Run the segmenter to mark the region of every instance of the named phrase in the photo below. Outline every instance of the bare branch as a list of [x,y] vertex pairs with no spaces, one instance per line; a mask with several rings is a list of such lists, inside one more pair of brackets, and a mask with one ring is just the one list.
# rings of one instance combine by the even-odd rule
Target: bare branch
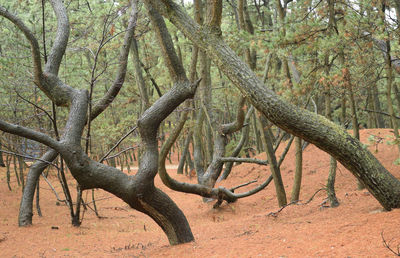
[[95,119],[98,115],[102,113],[112,102],[118,94],[125,80],[127,68],[128,59],[130,48],[136,25],[137,15],[137,9],[134,1],[133,0],[131,12],[126,33],[124,38],[124,42],[120,52],[119,59],[119,64],[117,74],[113,84],[107,92],[94,106],[91,112],[90,117],[91,120]]
[[180,133],[187,119],[188,111],[185,111],[182,115],[178,124],[174,129],[170,136],[161,148],[158,165],[159,167],[159,175],[165,185],[171,189],[182,192],[194,194],[202,196],[202,197],[218,199],[217,203],[214,206],[215,208],[222,204],[222,201],[225,200],[229,202],[234,202],[239,198],[243,198],[254,194],[260,191],[266,187],[272,180],[272,176],[269,177],[264,183],[253,189],[247,192],[238,194],[234,194],[233,190],[229,190],[223,187],[213,188],[204,185],[198,184],[191,184],[178,181],[170,177],[166,170],[165,166],[165,162],[167,155]]
[[133,149],[133,150],[141,146],[139,143],[138,145],[136,145],[132,147],[127,148],[119,152],[114,155],[108,157],[103,160],[106,160],[111,159],[117,157],[123,153]]
[[43,178],[44,178],[46,182],[52,190],[54,193],[56,197],[59,202],[63,202],[68,205],[68,204],[67,200],[63,200],[59,198],[61,197],[59,197],[57,192],[50,182],[44,174],[43,173],[41,174]]
[[59,149],[60,147],[60,143],[55,140],[51,138],[47,135],[33,130],[19,125],[16,125],[0,120],[0,130],[9,133],[13,134],[33,140],[41,143],[50,147],[54,149]]
[[244,106],[247,98],[242,96],[239,102],[238,107],[236,119],[234,122],[226,124],[221,125],[222,129],[221,130],[223,134],[230,134],[235,132],[241,129],[243,126],[244,121],[245,117]]
[[59,167],[51,162],[49,162],[45,160],[37,158],[27,155],[25,155],[13,152],[2,150],[0,148],[0,152],[8,154],[17,156],[22,157],[28,159],[44,162],[44,163],[54,166],[58,171],[59,169]]
[[218,159],[222,162],[240,162],[249,163],[253,163],[261,165],[267,165],[269,164],[268,161],[261,160],[257,159],[247,158],[227,157],[222,157]]
[[122,137],[121,138],[105,155],[100,159],[99,163],[102,163],[105,159],[106,161],[106,159],[110,153],[118,147],[121,142],[125,139],[132,133],[137,129],[137,126],[135,126]]
[[237,189],[248,185],[254,183],[258,181],[256,180],[252,180],[252,181],[245,183],[239,185],[229,189],[231,190],[229,191],[233,191],[232,192]]
[[54,120],[50,114],[44,109],[32,102],[22,96],[16,91],[15,91],[18,97],[20,98],[31,105],[40,110],[54,123]]
[[55,14],[57,18],[57,30],[53,45],[48,58],[48,61],[45,66],[45,72],[53,74],[58,75],[59,68],[64,54],[67,46],[69,35],[70,30],[68,17],[66,9],[62,1],[60,0],[51,0],[51,4],[53,8]]
[[43,71],[42,70],[39,44],[36,38],[29,28],[16,16],[7,11],[4,7],[0,6],[0,16],[2,16],[6,18],[16,25],[24,34],[30,43],[31,47],[33,61],[34,67],[34,79],[36,84],[39,84]]
[[384,237],[383,231],[381,232],[381,236],[383,243],[384,247],[385,247],[391,252],[395,255],[398,256],[400,256],[400,245],[397,246],[397,251],[393,250],[393,249],[390,245],[391,240],[390,242],[389,240],[388,243]]
[[[391,115],[387,113],[382,111],[378,111],[367,109],[363,109],[364,111],[369,112],[377,113],[387,116],[391,116]],[[398,116],[393,116],[397,119],[400,119],[400,117]]]

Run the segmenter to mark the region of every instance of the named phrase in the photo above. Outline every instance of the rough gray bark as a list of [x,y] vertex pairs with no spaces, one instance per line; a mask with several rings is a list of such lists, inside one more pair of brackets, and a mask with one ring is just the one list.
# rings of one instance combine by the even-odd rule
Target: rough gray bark
[[[44,72],[42,71],[38,45],[36,39],[18,18],[7,12],[4,8],[0,7],[0,14],[10,20],[20,28],[31,42],[35,69],[35,82],[49,98],[59,105],[69,107],[69,113],[63,138],[57,141],[42,133],[20,126],[11,124],[0,120],[0,130],[9,133],[37,141],[53,149],[61,155],[72,174],[79,184],[82,190],[97,188],[103,189],[115,195],[123,200],[133,208],[150,216],[165,232],[171,244],[176,244],[192,241],[193,237],[188,223],[184,215],[181,211],[168,196],[154,186],[154,178],[157,173],[158,165],[153,161],[158,159],[158,150],[157,131],[161,122],[180,104],[186,99],[193,96],[197,85],[190,83],[186,77],[182,66],[180,66],[169,35],[162,17],[149,6],[149,13],[162,49],[165,60],[175,83],[174,87],[147,109],[138,121],[138,128],[145,146],[138,173],[134,176],[129,176],[117,169],[105,165],[88,158],[81,145],[81,138],[87,121],[88,101],[88,92],[84,90],[77,90],[63,83],[57,76],[57,72],[68,41],[69,25],[66,9],[60,0],[51,0],[58,22],[58,27],[52,51]],[[130,44],[126,44],[123,48],[129,48]]]
[[250,100],[255,107],[259,110],[272,122],[288,132],[316,145],[316,146],[332,155],[364,183],[367,188],[386,210],[400,207],[400,182],[383,167],[380,163],[360,142],[349,135],[341,128],[323,117],[297,107],[284,101],[261,82],[251,70],[224,42],[219,32],[212,31],[207,27],[202,27],[197,24],[178,6],[172,0],[164,0],[155,2],[147,0],[145,2],[157,9],[166,17],[193,42],[206,51],[213,61],[225,74]]
[[[94,119],[105,110],[114,99],[123,85],[125,79],[130,43],[133,37],[134,27],[136,20],[136,9],[133,5],[130,19],[128,23],[128,29],[125,35],[123,47],[121,49],[117,74],[113,84],[105,95],[95,105],[92,110],[90,119]],[[26,186],[21,199],[19,217],[18,221],[20,226],[32,225],[32,214],[33,201],[36,183],[40,175],[48,165],[49,163],[37,161],[30,169],[27,176]],[[45,75],[47,72],[49,77],[55,77],[54,81],[57,83],[57,76],[59,64],[57,62],[62,62],[57,51],[64,53],[66,42],[61,42],[60,39],[68,40],[68,35],[65,39],[65,34],[69,33],[68,17],[61,13],[65,11],[61,3],[53,0],[52,5],[55,12],[59,13],[57,17],[60,17],[57,32],[57,40],[52,48],[51,54],[45,68]],[[57,152],[49,150],[41,159],[51,163],[57,156]],[[33,52],[37,51],[34,35],[30,36]],[[56,90],[51,94],[55,95],[54,98],[58,98]],[[40,59],[34,63],[41,66]],[[34,69],[40,73],[41,71],[41,67]],[[41,78],[40,74],[35,77]],[[59,58],[56,61],[52,58]],[[66,87],[59,87],[66,89]],[[61,93],[66,91],[64,89]]]

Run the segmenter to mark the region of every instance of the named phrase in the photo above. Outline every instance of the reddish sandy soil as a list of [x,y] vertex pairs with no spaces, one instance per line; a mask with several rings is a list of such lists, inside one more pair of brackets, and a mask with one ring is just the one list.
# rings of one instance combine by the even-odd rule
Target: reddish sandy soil
[[[257,194],[232,204],[224,204],[217,210],[212,209],[213,203],[204,204],[200,197],[171,191],[165,187],[157,176],[156,184],[172,198],[186,214],[196,240],[195,242],[177,246],[169,246],[167,239],[159,227],[146,216],[129,208],[125,203],[101,190],[96,190],[96,198],[101,199],[97,203],[102,219],[97,219],[91,210],[86,212],[82,226],[78,229],[71,226],[67,208],[63,206],[56,206],[56,199],[45,182],[41,180],[41,204],[43,217],[34,216],[33,226],[26,228],[19,228],[16,223],[21,192],[13,176],[13,190],[8,192],[4,169],[0,169],[0,257],[59,257],[64,256],[83,257],[250,257],[389,257],[393,255],[383,244],[381,234],[388,240],[395,250],[400,242],[399,224],[400,220],[400,210],[384,212],[378,202],[365,190],[356,191],[356,179],[339,164],[337,176],[337,195],[341,205],[337,208],[325,208],[321,206],[326,196],[324,191],[319,192],[311,202],[306,205],[290,205],[275,216],[267,215],[278,210],[273,183]],[[329,156],[313,146],[308,146],[304,152],[303,181],[301,200],[306,201],[319,189],[324,187],[327,178],[329,166]],[[400,169],[392,164],[398,156],[396,147],[386,144],[387,138],[392,134],[387,130],[362,130],[362,141],[368,144],[379,159],[396,177],[400,178]],[[261,183],[269,174],[268,168],[250,164],[243,164],[235,167],[229,179],[220,185],[233,186],[256,179]],[[292,148],[281,168],[287,193],[289,197],[294,174],[294,153]],[[177,176],[174,170],[170,168],[169,173],[179,180],[194,183],[196,179],[190,179],[185,176]],[[380,144],[366,140],[371,134],[384,138]],[[56,182],[56,177],[52,175],[51,180],[61,194],[60,188]],[[245,191],[255,186],[257,183],[239,190]],[[266,158],[262,154],[257,158]]]

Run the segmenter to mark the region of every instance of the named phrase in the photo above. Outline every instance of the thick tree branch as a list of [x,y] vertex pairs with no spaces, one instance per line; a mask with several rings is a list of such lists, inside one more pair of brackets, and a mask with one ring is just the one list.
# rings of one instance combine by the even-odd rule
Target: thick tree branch
[[222,0],[207,0],[207,13],[206,24],[214,29],[220,32],[220,29],[222,17]]
[[31,46],[32,55],[34,67],[34,80],[36,84],[38,84],[42,75],[42,69],[40,51],[39,44],[36,38],[29,28],[16,16],[12,14],[5,9],[4,7],[0,6],[0,16],[2,16],[6,18],[16,25],[24,34],[25,36],[28,40]]
[[54,149],[59,149],[61,145],[61,144],[47,135],[33,130],[19,125],[16,125],[0,120],[0,130],[5,132],[23,137],[39,142]]
[[46,73],[50,73],[56,75],[58,75],[59,68],[68,43],[69,33],[70,32],[69,21],[66,8],[61,0],[51,0],[51,4],[57,19],[57,27],[56,36],[48,58],[48,62],[46,64],[44,69]]
[[90,119],[92,120],[96,118],[100,114],[109,106],[118,94],[124,83],[127,70],[127,66],[129,53],[132,40],[134,36],[135,26],[136,28],[137,15],[138,11],[134,0],[132,6],[130,17],[128,23],[128,27],[124,37],[124,41],[120,51],[117,74],[113,84],[104,96],[94,105],[92,110]]
[[226,124],[223,124],[221,130],[223,134],[231,134],[241,129],[243,126],[244,121],[245,117],[244,107],[246,100],[246,98],[245,97],[241,97],[240,101],[239,101],[236,119],[234,122]]
[[176,82],[183,79],[186,79],[186,75],[183,67],[175,51],[174,47],[173,42],[165,24],[165,22],[163,18],[152,6],[147,4],[146,6],[148,10],[150,19],[153,26],[154,30],[162,51],[164,59],[168,69],[173,81]]

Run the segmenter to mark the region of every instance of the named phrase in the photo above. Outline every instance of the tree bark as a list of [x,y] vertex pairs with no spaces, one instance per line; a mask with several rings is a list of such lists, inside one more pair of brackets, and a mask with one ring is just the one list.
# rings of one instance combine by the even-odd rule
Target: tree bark
[[[36,161],[30,168],[27,177],[25,188],[22,195],[19,212],[18,221],[19,226],[25,226],[32,225],[33,209],[33,202],[36,185],[42,172],[48,167],[48,163],[41,161]],[[49,162],[52,162],[58,155],[57,151],[50,149],[39,159]]]
[[299,137],[295,137],[295,142],[296,158],[295,173],[293,186],[291,196],[291,202],[295,202],[299,200],[300,191],[301,187],[302,173],[302,141]]
[[383,167],[380,163],[360,142],[349,135],[344,130],[327,119],[286,102],[264,85],[244,62],[227,46],[220,35],[196,24],[180,7],[170,0],[156,2],[145,0],[145,2],[157,9],[166,17],[193,42],[203,49],[207,50],[207,54],[225,74],[250,100],[255,107],[259,110],[272,122],[286,131],[311,143],[330,154],[338,160],[358,178],[362,181],[367,188],[386,210],[400,207],[400,182]]

